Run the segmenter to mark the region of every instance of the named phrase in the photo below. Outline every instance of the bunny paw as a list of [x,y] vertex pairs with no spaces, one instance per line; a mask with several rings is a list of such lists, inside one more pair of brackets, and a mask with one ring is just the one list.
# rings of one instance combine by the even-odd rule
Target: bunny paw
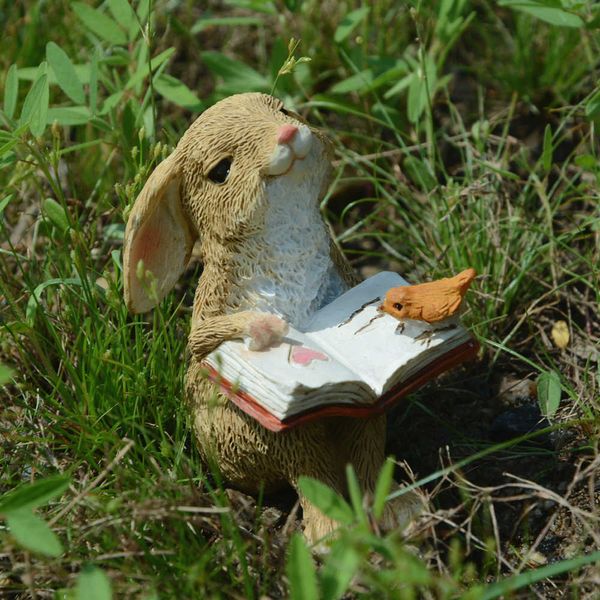
[[272,314],[260,314],[250,320],[247,329],[247,334],[249,338],[249,343],[248,348],[255,351],[265,349],[279,342],[287,333],[289,329],[289,325],[284,320],[277,316]]

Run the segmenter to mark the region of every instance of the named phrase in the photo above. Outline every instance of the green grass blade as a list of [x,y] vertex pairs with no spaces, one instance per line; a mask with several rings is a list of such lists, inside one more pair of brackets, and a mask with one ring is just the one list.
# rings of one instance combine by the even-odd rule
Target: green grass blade
[[17,65],[13,64],[9,69],[6,76],[5,84],[3,105],[4,107],[4,112],[8,119],[12,119],[15,111],[18,97],[18,88],[19,82]]
[[83,86],[71,61],[65,51],[53,42],[49,42],[46,47],[46,54],[47,60],[55,75],[58,84],[68,97],[72,99],[75,103],[80,105],[85,102],[85,96]]

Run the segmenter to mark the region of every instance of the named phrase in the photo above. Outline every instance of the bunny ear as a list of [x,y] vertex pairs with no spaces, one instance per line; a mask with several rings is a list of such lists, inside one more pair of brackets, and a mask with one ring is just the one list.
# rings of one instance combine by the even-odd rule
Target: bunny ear
[[180,195],[180,172],[176,159],[173,154],[157,166],[136,199],[126,227],[124,242],[124,293],[127,306],[132,312],[141,313],[150,310],[168,293],[184,270],[187,264],[196,237],[182,209]]

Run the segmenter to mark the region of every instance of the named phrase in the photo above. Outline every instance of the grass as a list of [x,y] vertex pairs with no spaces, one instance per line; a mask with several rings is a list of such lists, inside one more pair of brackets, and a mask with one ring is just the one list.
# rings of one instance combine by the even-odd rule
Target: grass
[[[42,517],[58,538],[35,536],[31,519],[20,537],[14,514],[4,508],[9,527],[0,525],[0,595],[13,598],[86,597],[95,588],[99,598],[116,597],[288,597],[495,598],[512,590],[513,597],[593,597],[597,575],[599,362],[600,164],[598,159],[600,12],[594,3],[438,2],[395,3],[230,1],[226,4],[152,1],[84,3],[0,2],[5,35],[0,41],[0,182],[0,345],[2,404],[0,408],[0,493],[61,473],[68,476],[27,509]],[[313,557],[298,536],[294,497],[251,498],[224,487],[217,473],[199,461],[181,398],[189,309],[200,266],[193,263],[175,292],[148,316],[131,318],[122,302],[121,249],[125,218],[145,179],[202,108],[233,92],[270,89],[330,134],[336,146],[335,177],[322,207],[347,255],[363,276],[381,268],[397,270],[416,282],[474,267],[480,272],[464,319],[484,345],[479,361],[421,390],[390,414],[389,451],[398,457],[397,476],[411,479],[430,499],[431,511],[407,534],[380,535],[368,527],[357,498],[328,557]],[[544,429],[524,436],[501,429],[502,416],[539,402],[549,414]],[[277,75],[289,56],[289,39],[302,39],[292,72]],[[569,340],[560,348],[552,331],[558,321],[566,322]]]

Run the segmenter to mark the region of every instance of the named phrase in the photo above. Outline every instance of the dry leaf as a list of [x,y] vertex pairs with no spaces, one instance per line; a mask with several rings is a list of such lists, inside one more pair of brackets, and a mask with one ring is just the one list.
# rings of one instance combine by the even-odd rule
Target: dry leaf
[[564,320],[560,320],[555,322],[552,328],[551,335],[555,345],[562,350],[568,346],[570,337],[569,333],[569,329],[567,324]]
[[95,282],[97,286],[106,291],[109,289],[109,284],[105,277],[98,277]]

